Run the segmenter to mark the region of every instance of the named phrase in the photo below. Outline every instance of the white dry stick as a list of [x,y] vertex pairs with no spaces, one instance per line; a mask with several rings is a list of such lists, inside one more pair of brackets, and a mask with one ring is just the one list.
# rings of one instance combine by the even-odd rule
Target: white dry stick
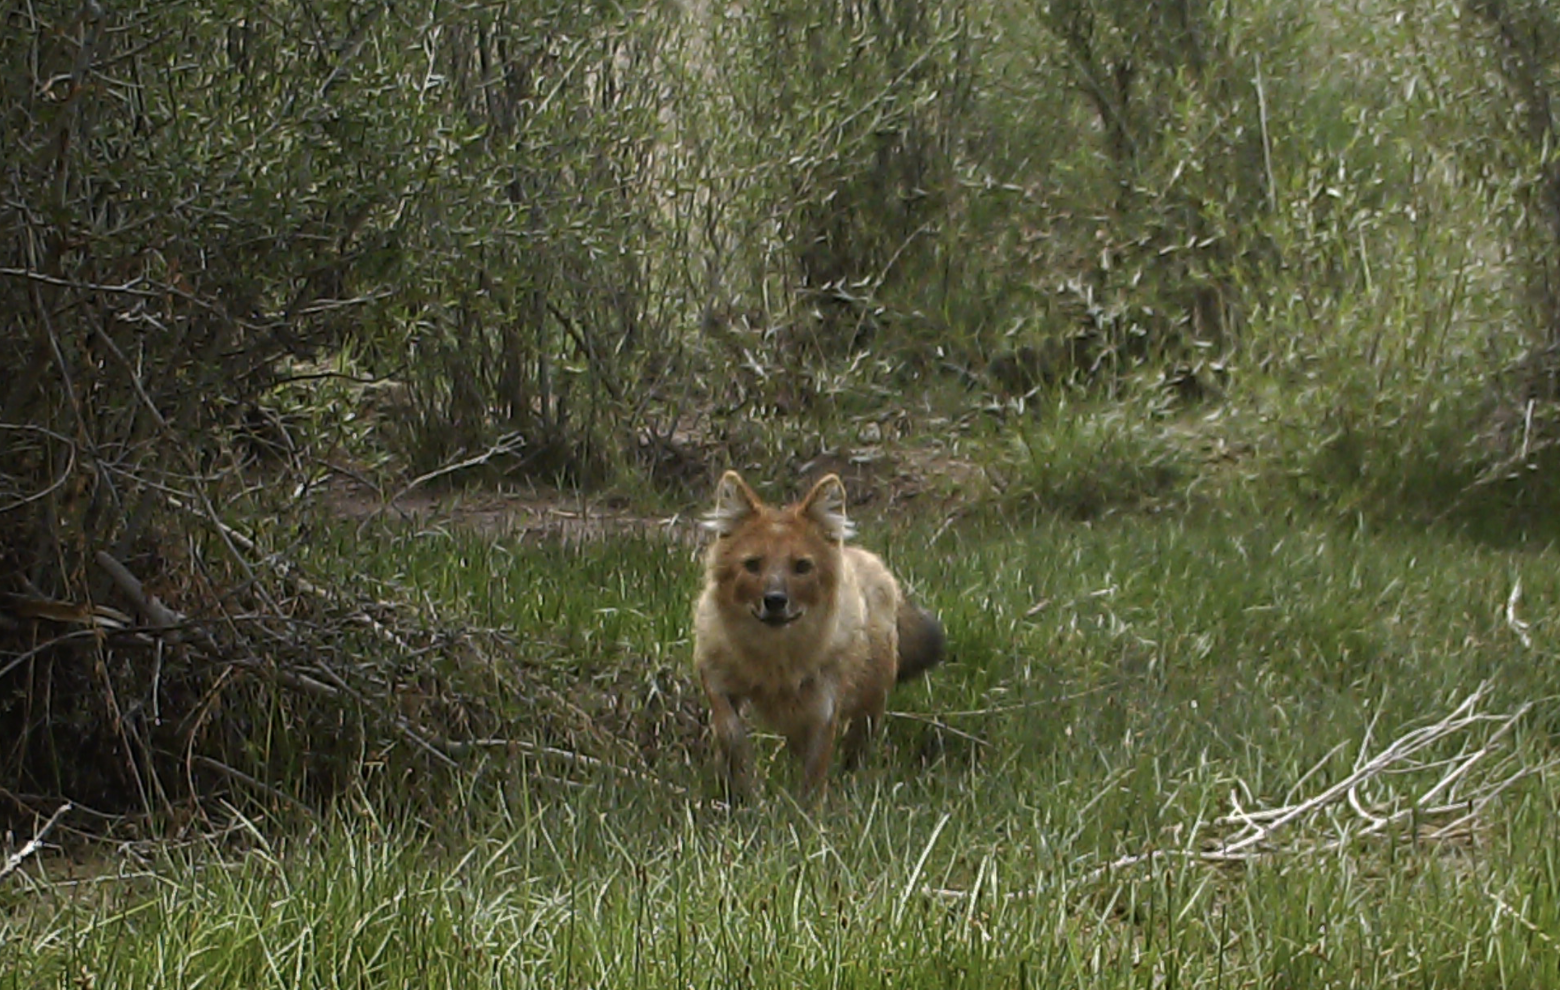
[[[1503,720],[1500,725],[1481,746],[1471,752],[1465,752],[1445,763],[1449,768],[1439,781],[1407,807],[1402,807],[1384,817],[1376,817],[1355,804],[1356,811],[1371,822],[1357,834],[1369,835],[1378,833],[1390,825],[1412,816],[1441,816],[1462,810],[1466,813],[1427,834],[1432,840],[1449,838],[1473,821],[1490,801],[1518,780],[1534,772],[1536,768],[1522,767],[1494,786],[1486,785],[1477,796],[1438,805],[1431,803],[1435,798],[1452,788],[1481,760],[1496,748],[1497,744],[1533,706],[1528,702]],[[1508,757],[1489,770],[1485,776],[1492,777],[1505,773],[1516,757]],[[1457,724],[1458,728],[1495,718],[1491,716],[1470,715]],[[1320,848],[1330,850],[1341,848],[1348,840],[1348,836],[1341,836]]]
[[1429,838],[1433,839],[1444,838],[1451,835],[1477,818],[1484,808],[1501,793],[1521,779],[1554,766],[1554,761],[1538,767],[1524,767],[1511,774],[1496,785],[1488,789],[1476,799],[1471,800],[1469,809],[1465,814],[1430,833]]
[[1256,846],[1285,825],[1311,813],[1347,794],[1365,780],[1375,777],[1388,768],[1443,737],[1479,719],[1469,714],[1488,688],[1487,683],[1478,688],[1442,721],[1411,732],[1392,743],[1381,753],[1367,761],[1344,779],[1307,800],[1292,806],[1271,821],[1222,846],[1219,852],[1225,856],[1242,852]]
[[[1372,757],[1367,741],[1348,776],[1304,801],[1272,809],[1246,809],[1235,789],[1229,796],[1230,811],[1212,822],[1216,826],[1236,826],[1236,833],[1216,848],[1147,851],[1120,857],[1083,874],[1084,885],[1114,872],[1158,859],[1189,859],[1200,862],[1242,862],[1271,854],[1270,840],[1286,825],[1310,819],[1331,805],[1345,803],[1365,824],[1358,830],[1309,847],[1311,851],[1338,850],[1356,836],[1370,836],[1413,815],[1443,815],[1465,810],[1465,814],[1428,835],[1433,839],[1444,839],[1469,825],[1499,793],[1536,770],[1528,766],[1509,773],[1514,756],[1484,767],[1476,795],[1445,803],[1460,783],[1466,783],[1476,764],[1483,762],[1532,707],[1530,702],[1503,716],[1491,716],[1476,709],[1490,689],[1488,680],[1437,722],[1408,731]],[[1383,776],[1434,769],[1446,769],[1424,794],[1390,811],[1371,809],[1359,795],[1360,787]],[[1415,758],[1425,748],[1483,723],[1497,723],[1485,740],[1448,759],[1424,762]],[[949,900],[962,900],[974,892],[927,888],[923,892]],[[1346,744],[1338,744],[1300,779],[1316,775]],[[1039,888],[1004,893],[1002,901],[1038,895]],[[1373,720],[1366,736],[1373,736],[1377,724]]]
[[1519,459],[1525,462],[1528,459],[1533,418],[1536,400],[1530,397],[1525,408],[1523,437]]
[[1529,633],[1530,624],[1517,616],[1516,609],[1521,596],[1521,581],[1519,577],[1513,586],[1505,606],[1505,616],[1507,624],[1518,636],[1524,647],[1531,648],[1532,644],[1531,637]]
[[473,740],[455,740],[442,742],[440,747],[452,756],[459,757],[478,749],[509,749],[539,757],[546,756],[574,765],[606,771],[614,774],[661,787],[678,794],[687,794],[685,788],[650,774],[584,754],[554,747],[535,744],[524,740],[506,739],[477,739]]
[[1492,890],[1485,890],[1486,895],[1496,904],[1498,918],[1503,913],[1510,916],[1519,924],[1547,944],[1553,945],[1554,941],[1547,933],[1520,912],[1509,905],[1496,893]]
[[1429,807],[1431,801],[1453,785],[1471,769],[1474,764],[1494,748],[1495,744],[1514,727],[1517,721],[1531,709],[1532,702],[1524,704],[1503,723],[1480,748],[1443,776],[1443,778],[1421,796],[1418,802],[1421,808]]
[[1358,815],[1368,821],[1372,830],[1385,826],[1391,819],[1381,817],[1368,810],[1358,796],[1358,786],[1349,788],[1348,795],[1349,804]]
[[[1235,834],[1216,848],[1153,850],[1119,857],[1084,874],[1080,882],[1087,884],[1116,871],[1158,859],[1193,860],[1208,863],[1249,861],[1272,853],[1267,841],[1286,825],[1311,818],[1326,807],[1345,802],[1366,824],[1360,830],[1309,846],[1310,851],[1341,849],[1353,836],[1374,834],[1411,816],[1438,816],[1466,809],[1464,814],[1428,835],[1432,839],[1449,837],[1475,819],[1490,802],[1511,785],[1541,768],[1522,767],[1507,775],[1514,756],[1483,766],[1478,789],[1466,798],[1448,803],[1449,795],[1468,779],[1473,768],[1498,748],[1498,744],[1532,708],[1531,702],[1506,715],[1481,714],[1476,708],[1491,688],[1485,681],[1439,721],[1408,731],[1372,757],[1364,743],[1352,771],[1343,779],[1301,802],[1273,809],[1245,809],[1236,790],[1230,793],[1231,812],[1212,821],[1215,826],[1235,826]],[[1386,775],[1444,768],[1442,776],[1421,795],[1395,810],[1370,810],[1358,794],[1362,785]],[[1497,724],[1484,741],[1450,759],[1422,762],[1415,755],[1439,741],[1487,722]],[[947,900],[970,898],[975,892],[923,886],[923,893]],[[1301,778],[1302,782],[1312,777],[1345,746],[1341,742]],[[1039,887],[1005,893],[1000,900],[1038,896]],[[1374,718],[1367,736],[1376,731]]]
[[23,862],[41,848],[47,835],[63,816],[72,809],[72,803],[66,802],[59,806],[32,838],[16,852],[8,857],[3,867],[0,867],[0,880],[3,880],[18,869]]
[[1146,853],[1123,856],[1092,871],[1083,878],[1083,883],[1090,883],[1107,874],[1132,866],[1157,859],[1177,859],[1190,858],[1194,856],[1211,861],[1223,858],[1219,852],[1195,854],[1182,850],[1172,849],[1170,850],[1153,850]]

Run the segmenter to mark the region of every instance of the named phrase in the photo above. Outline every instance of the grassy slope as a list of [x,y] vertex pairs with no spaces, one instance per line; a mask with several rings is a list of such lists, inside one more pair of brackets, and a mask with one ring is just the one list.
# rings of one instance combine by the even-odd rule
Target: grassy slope
[[[837,787],[816,815],[794,807],[778,774],[763,802],[730,814],[709,805],[702,767],[657,768],[696,796],[608,776],[568,788],[508,769],[476,778],[461,812],[436,830],[391,820],[390,812],[345,811],[319,834],[261,841],[245,856],[209,848],[169,852],[132,881],[100,880],[89,896],[12,885],[0,894],[0,989],[87,980],[94,986],[926,986],[1534,987],[1560,985],[1560,864],[1554,832],[1560,785],[1546,768],[1557,723],[1553,640],[1560,609],[1554,550],[1494,550],[1434,534],[1364,531],[1207,508],[1189,516],[1133,516],[1093,523],[975,521],[955,528],[867,521],[865,541],[883,550],[948,625],[956,662],[896,697],[886,753]],[[535,548],[426,534],[353,564],[426,592],[452,610],[522,632],[517,651],[524,662],[584,662],[589,670],[665,669],[683,662],[696,567],[687,549],[644,540]],[[1096,868],[1126,853],[1201,849],[1236,794],[1247,810],[1288,803],[1346,775],[1368,737],[1375,752],[1410,726],[1440,715],[1487,678],[1491,712],[1539,702],[1498,751],[1536,769],[1485,809],[1475,834],[1452,842],[1422,842],[1408,825],[1325,852],[1305,848],[1360,825],[1346,805],[1293,828],[1261,862],[1221,868],[1174,855],[1102,873]],[[1441,773],[1434,769],[1373,781],[1360,796],[1369,803],[1419,793]],[[1525,648],[1504,611],[1515,580],[1533,645]]]

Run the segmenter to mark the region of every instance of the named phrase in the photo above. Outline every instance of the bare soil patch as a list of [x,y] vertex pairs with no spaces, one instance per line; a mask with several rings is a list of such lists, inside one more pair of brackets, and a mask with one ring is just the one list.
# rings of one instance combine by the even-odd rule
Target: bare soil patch
[[[381,491],[358,477],[336,476],[325,488],[325,505],[335,516],[355,522],[393,521],[425,528],[454,527],[489,537],[531,541],[587,541],[623,535],[650,535],[694,545],[701,539],[697,520],[705,506],[702,498],[683,511],[669,514],[646,513],[620,496],[598,497],[545,487],[468,489],[428,486],[397,495],[393,486]],[[974,498],[987,483],[982,470],[972,462],[932,447],[907,447],[890,451],[877,447],[827,452],[808,459],[797,458],[770,473],[746,466],[739,468],[768,499],[790,500],[826,474],[838,474],[844,482],[855,514],[884,517],[913,504],[947,512]]]
[[328,509],[339,517],[361,523],[377,520],[397,521],[424,528],[455,527],[496,539],[586,541],[629,534],[653,534],[677,541],[695,541],[697,537],[696,518],[680,515],[662,516],[637,512],[611,499],[592,498],[558,490],[534,489],[528,491],[421,489],[396,497],[393,502],[370,486],[354,479],[335,479],[328,487],[325,500]]

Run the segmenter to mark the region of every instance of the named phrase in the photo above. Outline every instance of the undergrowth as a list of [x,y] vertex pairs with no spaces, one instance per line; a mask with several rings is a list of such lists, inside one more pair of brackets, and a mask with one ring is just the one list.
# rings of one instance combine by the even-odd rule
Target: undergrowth
[[[570,702],[589,709],[587,686],[650,724],[655,748],[596,748],[597,761],[487,758],[471,761],[442,811],[402,807],[383,795],[340,800],[317,827],[280,831],[235,813],[225,836],[113,853],[83,876],[65,860],[42,856],[0,893],[0,988],[58,984],[281,987],[354,985],[485,986],[1046,986],[1533,987],[1560,980],[1560,872],[1555,855],[1557,691],[1552,643],[1560,602],[1551,547],[1503,548],[1460,536],[1258,508],[1232,497],[1156,513],[1120,513],[1088,521],[1024,510],[945,520],[862,513],[863,543],[883,552],[918,598],[943,616],[953,649],[949,664],[895,695],[882,747],[859,773],[838,776],[821,808],[798,808],[776,739],[761,746],[769,782],[755,803],[730,810],[717,802],[699,732],[653,699],[690,686],[685,661],[698,566],[688,543],[643,536],[573,542],[497,539],[435,528],[340,530],[312,544],[314,566],[346,575],[360,588],[425,599],[439,619],[514,630],[510,669],[571,670]],[[1239,833],[1239,819],[1315,798],[1408,735],[1436,723],[1484,684],[1470,727],[1270,834],[1249,859],[1209,860]],[[1456,763],[1484,750],[1436,809],[1418,799]],[[505,700],[513,726],[549,716],[519,695]]]

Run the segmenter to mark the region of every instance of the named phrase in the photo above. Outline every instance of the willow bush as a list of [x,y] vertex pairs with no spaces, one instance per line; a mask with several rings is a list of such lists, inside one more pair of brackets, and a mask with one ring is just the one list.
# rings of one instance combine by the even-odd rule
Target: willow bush
[[[0,207],[0,348],[10,373],[0,385],[0,560],[6,573],[0,720],[10,727],[0,786],[16,794],[69,794],[102,810],[153,811],[218,781],[283,779],[321,794],[354,777],[354,762],[387,738],[430,760],[388,704],[400,653],[424,633],[394,630],[369,651],[351,601],[300,577],[285,563],[287,546],[309,532],[288,504],[340,468],[321,439],[272,414],[279,384],[332,376],[351,352],[353,370],[404,384],[389,434],[414,469],[500,442],[514,470],[583,476],[617,449],[633,450],[634,425],[671,360],[669,293],[644,262],[656,215],[648,175],[658,120],[656,20],[624,7],[585,11],[536,5],[155,3],[35,3],[5,11],[3,197]],[[481,712],[480,694],[451,709]]]

